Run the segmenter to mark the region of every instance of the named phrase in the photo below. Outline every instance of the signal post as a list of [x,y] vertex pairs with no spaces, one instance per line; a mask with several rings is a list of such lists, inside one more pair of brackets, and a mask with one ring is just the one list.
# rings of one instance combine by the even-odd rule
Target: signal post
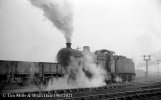
[[143,55],[144,58],[143,59],[146,63],[146,74],[145,72],[146,78],[148,78],[148,61],[152,60],[150,59],[151,55]]
[[159,78],[159,65],[161,61],[161,60],[158,59],[157,62],[157,75]]

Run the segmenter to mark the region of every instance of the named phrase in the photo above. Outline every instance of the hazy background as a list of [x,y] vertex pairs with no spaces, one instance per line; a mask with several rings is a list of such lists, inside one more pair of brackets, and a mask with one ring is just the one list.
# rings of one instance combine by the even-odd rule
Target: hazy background
[[[115,51],[119,55],[123,55],[129,57],[133,59],[136,65],[136,69],[145,69],[145,62],[141,59],[143,59],[142,55],[146,54],[147,55],[151,54],[150,71],[156,72],[156,60],[161,58],[161,0],[72,0],[73,6],[73,11],[74,16],[73,20],[73,24],[74,29],[72,37],[72,48],[82,47],[86,45],[90,46],[92,52],[99,49],[107,49]],[[9,60],[32,61],[56,62],[55,58],[57,53],[60,48],[65,47],[66,40],[63,35],[47,18],[43,16],[42,10],[33,6],[28,0],[0,0],[0,60]]]

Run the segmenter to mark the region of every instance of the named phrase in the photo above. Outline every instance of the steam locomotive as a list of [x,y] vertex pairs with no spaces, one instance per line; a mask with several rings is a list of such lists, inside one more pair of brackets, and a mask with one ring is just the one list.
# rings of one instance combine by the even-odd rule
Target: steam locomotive
[[[35,62],[15,61],[11,61],[1,60],[0,63],[0,81],[3,82],[3,81],[8,82],[14,81],[18,83],[22,84],[29,80],[38,85],[47,85],[49,79],[54,78],[52,77],[57,78],[62,77],[65,73],[66,70],[70,63],[70,56],[74,56],[75,58],[79,58],[83,56],[83,53],[89,53],[95,57],[95,61],[96,65],[101,66],[108,72],[108,79],[104,81],[106,81],[106,83],[111,82],[116,82],[115,78],[116,79],[118,77],[122,79],[122,82],[129,81],[129,82],[135,79],[135,71],[134,62],[129,58],[124,57],[126,56],[122,56],[114,55],[114,53],[115,52],[104,49],[98,50],[94,52],[90,52],[90,48],[88,46],[84,46],[83,51],[78,50],[76,49],[72,49],[71,47],[71,43],[66,43],[66,48],[63,48],[58,51],[57,58],[58,63],[44,62]],[[88,76],[90,77],[90,73],[87,72],[89,71],[85,71]]]
[[[76,58],[82,57],[84,55],[82,54],[87,54],[87,53],[92,55],[93,57],[94,55],[96,65],[102,67],[107,71],[108,79],[104,81],[106,81],[106,83],[111,82],[115,82],[117,81],[116,78],[119,78],[121,82],[125,82],[127,81],[129,82],[134,80],[135,78],[135,67],[134,63],[131,58],[127,58],[124,56],[115,55],[114,56],[115,52],[108,50],[104,49],[98,50],[94,52],[90,52],[90,48],[89,46],[85,46],[83,47],[83,51],[81,51],[74,49],[71,48],[71,43],[66,43],[66,48],[64,48],[60,49],[57,55],[57,61],[65,68],[69,66],[70,62],[70,57],[73,56]],[[91,74],[86,71],[85,71],[88,75],[89,76]],[[80,63],[79,61],[78,63]]]

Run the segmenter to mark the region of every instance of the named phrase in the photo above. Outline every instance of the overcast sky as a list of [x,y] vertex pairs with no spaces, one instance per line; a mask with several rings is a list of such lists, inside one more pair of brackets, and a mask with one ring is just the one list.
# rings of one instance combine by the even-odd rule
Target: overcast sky
[[[157,59],[161,58],[161,0],[73,0],[73,25],[74,29],[72,37],[72,48],[82,47],[86,45],[90,46],[92,52],[99,49],[106,49],[114,51],[119,55],[123,55],[131,58],[135,61],[142,61],[142,54],[153,54],[152,58]],[[63,35],[43,14],[42,10],[34,6],[27,0],[0,0],[0,60],[11,60],[34,61],[42,61],[55,62],[55,57],[59,49],[65,46],[66,41]]]

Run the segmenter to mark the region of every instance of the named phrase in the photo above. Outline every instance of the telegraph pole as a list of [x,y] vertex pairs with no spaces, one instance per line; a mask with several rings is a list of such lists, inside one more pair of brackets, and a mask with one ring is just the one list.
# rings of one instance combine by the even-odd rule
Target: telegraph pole
[[159,78],[159,65],[161,61],[161,60],[158,59],[157,62],[157,74]]
[[146,75],[145,73],[146,77],[147,79],[148,77],[148,61],[152,60],[150,59],[151,55],[143,55],[144,59],[143,59],[146,63]]

